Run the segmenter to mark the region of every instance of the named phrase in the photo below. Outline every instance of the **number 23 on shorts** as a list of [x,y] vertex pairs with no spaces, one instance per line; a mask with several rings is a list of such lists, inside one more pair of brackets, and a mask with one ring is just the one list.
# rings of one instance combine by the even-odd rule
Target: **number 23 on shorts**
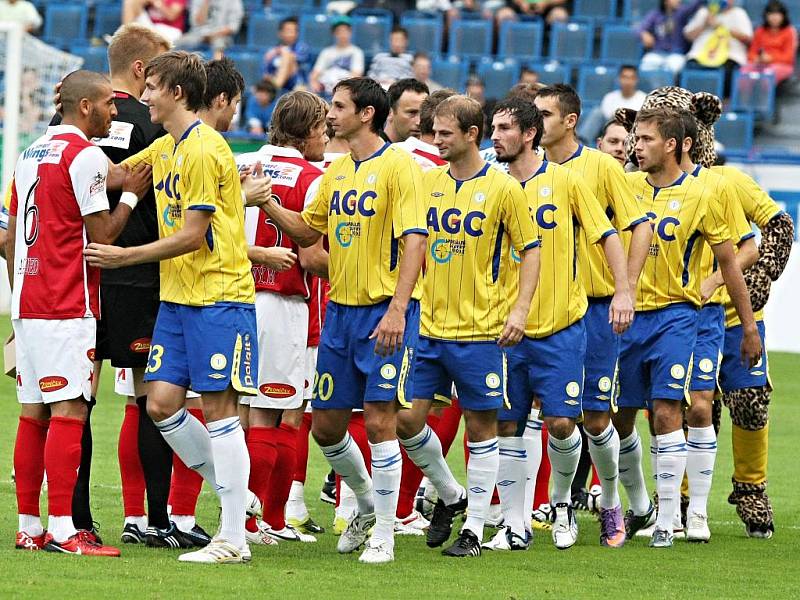
[[151,349],[147,367],[146,369],[146,373],[152,373],[156,372],[160,369],[162,361],[162,357],[164,353],[164,347],[160,345],[154,345]]

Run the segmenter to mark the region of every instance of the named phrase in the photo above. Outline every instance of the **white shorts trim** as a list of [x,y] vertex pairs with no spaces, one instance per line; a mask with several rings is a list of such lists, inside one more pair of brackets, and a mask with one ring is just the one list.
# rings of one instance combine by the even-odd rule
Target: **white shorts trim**
[[[132,372],[132,369],[128,368],[115,368],[115,379],[114,390],[116,394],[127,397],[135,397],[135,391]],[[188,399],[200,398],[201,395],[191,390],[187,390],[186,397]]]
[[[309,401],[312,399],[314,386],[316,375],[316,367],[318,351],[318,346],[307,346],[305,355],[306,359],[305,366],[306,372],[305,379],[304,400]],[[306,408],[306,412],[311,412],[310,402]]]

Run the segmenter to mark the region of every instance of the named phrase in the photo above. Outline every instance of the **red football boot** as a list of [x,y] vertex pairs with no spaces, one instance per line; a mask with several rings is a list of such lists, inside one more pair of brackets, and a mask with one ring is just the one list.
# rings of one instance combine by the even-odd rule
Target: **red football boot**
[[17,532],[16,539],[15,548],[20,550],[37,551],[43,549],[45,542],[46,532],[44,532],[38,536],[32,536],[24,532]]
[[120,553],[119,549],[109,546],[104,546],[95,542],[90,532],[84,530],[80,530],[65,541],[60,543],[55,541],[51,535],[47,534],[43,549],[47,551],[90,556],[119,557]]

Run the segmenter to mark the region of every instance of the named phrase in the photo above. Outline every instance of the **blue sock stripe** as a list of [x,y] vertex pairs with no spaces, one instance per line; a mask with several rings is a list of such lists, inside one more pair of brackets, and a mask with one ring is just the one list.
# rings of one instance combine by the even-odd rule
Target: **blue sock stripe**
[[402,456],[399,452],[389,457],[381,459],[372,458],[371,463],[373,469],[386,469],[402,461]]
[[640,445],[640,438],[637,437],[631,442],[626,446],[620,448],[619,453],[624,454],[632,452],[637,449]]
[[687,447],[692,449],[701,450],[717,450],[717,441],[709,442],[699,442],[687,441]]
[[543,422],[538,420],[527,420],[526,423],[526,428],[528,428],[537,431],[541,431],[543,427]]
[[190,413],[185,409],[181,409],[180,415],[176,421],[163,425],[155,424],[158,430],[163,433],[167,433],[173,431],[181,426],[187,419]]
[[498,442],[495,440],[489,444],[482,446],[473,446],[468,443],[468,450],[471,455],[483,455],[492,453],[498,451]]
[[407,451],[415,451],[421,448],[427,444],[433,434],[433,430],[429,427],[426,427],[425,434],[424,438],[421,441],[409,444],[405,443],[402,439],[400,442]]
[[580,438],[568,448],[564,449],[553,445],[553,438],[549,438],[548,444],[550,448],[559,453],[564,454],[570,454],[577,450],[582,444],[582,440]]
[[596,446],[603,446],[607,444],[613,437],[614,429],[610,428],[606,434],[602,435],[601,438],[596,440],[591,437],[588,439]]
[[222,426],[216,429],[209,428],[209,434],[212,439],[220,437],[228,434],[234,431],[240,427],[240,422],[237,417],[235,421],[227,425]]
[[659,454],[682,453],[686,451],[686,443],[680,443],[678,444],[674,444],[663,447],[659,446],[658,452]]
[[527,459],[527,452],[525,449],[507,448],[500,448],[498,453],[502,456],[507,456],[513,458]]
[[336,450],[331,451],[327,451],[323,450],[323,454],[328,458],[334,458],[342,454],[347,451],[352,443],[352,437],[348,434],[345,444],[340,448]]

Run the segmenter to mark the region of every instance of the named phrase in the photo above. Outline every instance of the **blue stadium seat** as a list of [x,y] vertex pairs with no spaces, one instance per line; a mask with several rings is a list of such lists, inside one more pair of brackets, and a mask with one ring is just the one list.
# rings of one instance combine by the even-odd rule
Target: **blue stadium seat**
[[100,4],[95,7],[93,35],[96,38],[101,38],[105,35],[113,35],[116,30],[121,26],[121,6],[117,4]]
[[774,75],[765,73],[745,73],[737,72],[734,77],[732,89],[731,110],[738,112],[753,112],[758,119],[770,120],[773,116],[775,111],[775,99],[776,85]]
[[405,28],[408,32],[409,38],[409,50],[413,52],[425,52],[429,54],[437,54],[442,51],[443,31],[443,22],[440,16],[428,15],[430,16],[408,15],[404,14],[401,18],[401,26]]
[[231,50],[225,53],[235,64],[237,68],[241,73],[245,81],[245,84],[249,87],[255,84],[262,79],[263,73],[263,53],[255,50]]
[[617,8],[617,4],[616,0],[575,0],[573,13],[574,17],[592,19],[595,23],[607,22],[616,20],[617,16],[616,12]]
[[68,51],[72,54],[83,58],[84,62],[81,68],[102,73],[108,73],[109,71],[107,52],[106,46],[72,46]]
[[547,85],[552,85],[558,83],[570,83],[571,77],[569,68],[556,61],[551,61],[544,64],[536,62],[527,64],[527,68],[537,73],[539,77],[540,82]]
[[475,59],[491,55],[492,49],[492,37],[493,25],[492,21],[476,20],[468,20],[460,19],[451,25],[449,36],[448,54]]
[[[763,21],[763,12],[766,2],[763,0],[742,0],[736,3],[745,10],[753,23],[754,28]],[[793,17],[797,15],[789,15]]]
[[327,15],[319,13],[320,14],[303,14],[300,19],[299,35],[299,39],[309,46],[313,54],[318,54],[324,48],[332,43],[331,30],[332,19]]
[[724,145],[727,152],[738,153],[748,153],[751,149],[753,144],[754,128],[754,124],[753,115],[746,113],[739,113],[729,112],[723,114],[718,122],[714,125],[715,139]]
[[720,69],[684,69],[681,74],[680,81],[680,86],[695,92],[705,91],[716,95],[721,98],[723,94],[724,72]]
[[639,89],[648,93],[653,90],[665,86],[670,86],[675,85],[676,76],[670,69],[662,68],[663,69],[645,70],[640,70],[639,75]]
[[[280,2],[272,3],[272,9],[278,9],[282,12],[288,12],[297,16],[301,15],[304,11],[316,9],[314,0],[280,0]],[[261,2],[261,6],[263,7],[263,2]]]
[[542,56],[543,36],[544,27],[542,20],[528,21],[515,21],[507,20],[502,23],[499,34],[498,53],[498,58],[538,59]]
[[368,15],[361,14],[352,16],[353,36],[353,44],[361,48],[366,55],[373,55],[388,49],[389,45],[389,37],[392,27],[392,20],[385,15],[371,14]]
[[450,56],[448,57],[435,57],[432,61],[432,72],[431,79],[444,87],[453,89],[460,92],[465,89],[469,65],[468,61],[462,61],[458,56]]
[[562,62],[577,63],[587,61],[591,59],[593,47],[593,28],[587,24],[574,22],[568,23],[555,23],[552,27],[550,35],[549,58]]
[[271,11],[264,11],[266,12],[257,13],[250,15],[247,21],[247,29],[246,42],[247,46],[258,47],[266,49],[275,45],[277,41],[277,32],[280,21],[288,15],[285,13],[278,13]]
[[660,4],[660,0],[624,0],[623,5],[623,19],[628,23],[634,26],[643,19],[645,15],[654,9],[658,9]]
[[76,4],[53,3],[46,6],[44,17],[44,25],[43,38],[47,43],[64,48],[69,45],[81,43],[87,39],[88,21],[88,9],[86,5]]
[[617,25],[611,24],[604,27],[602,32],[601,45],[600,60],[605,63],[610,63],[638,65],[642,57],[643,49],[639,36],[633,28],[625,25]]
[[587,65],[580,67],[578,74],[578,80],[576,90],[583,103],[600,103],[605,95],[609,92],[617,88],[617,69],[612,67],[600,66],[591,66]]
[[520,67],[519,63],[516,59],[510,58],[503,60],[496,60],[486,57],[479,62],[476,73],[483,82],[485,87],[485,96],[489,99],[499,99],[505,97],[511,87],[519,81],[520,71]]

